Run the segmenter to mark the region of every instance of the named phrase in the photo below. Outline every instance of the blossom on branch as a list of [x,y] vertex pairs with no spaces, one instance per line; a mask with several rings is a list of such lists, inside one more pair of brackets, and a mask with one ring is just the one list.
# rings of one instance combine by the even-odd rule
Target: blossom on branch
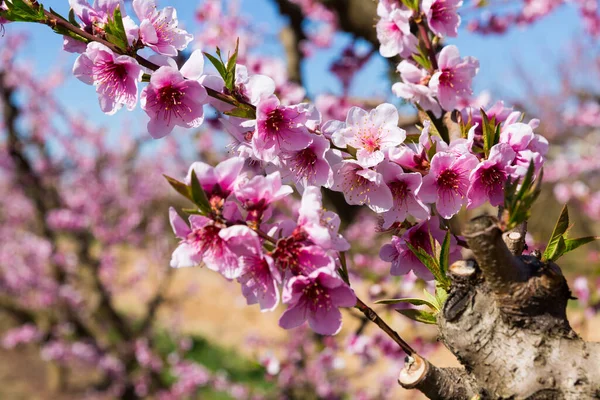
[[460,156],[450,153],[436,153],[432,159],[429,174],[424,177],[420,193],[422,200],[427,203],[435,203],[437,211],[441,217],[448,219],[459,212],[461,208],[467,201],[467,193],[469,186],[469,177],[472,171],[478,164],[478,160],[473,154],[465,154]]
[[76,59],[73,69],[74,75],[84,83],[96,86],[101,110],[108,115],[115,114],[124,104],[129,111],[135,108],[138,98],[138,83],[141,79],[143,74],[142,68],[134,58],[124,55],[117,55],[102,43],[92,42],[87,45],[86,51]]
[[438,56],[438,64],[439,70],[430,78],[429,87],[436,93],[441,106],[446,110],[453,110],[459,104],[459,100],[468,100],[472,94],[472,80],[477,73],[479,68],[479,61],[472,57],[460,58],[459,50],[455,45],[444,46]]
[[149,84],[144,88],[141,94],[141,102],[142,108],[151,117],[147,127],[151,137],[158,138],[166,136],[177,126],[192,128],[200,126],[204,119],[203,105],[207,98],[206,90],[198,81],[203,71],[204,62],[202,52],[196,49],[192,54],[189,59],[183,66],[179,72],[175,66],[162,66],[152,74]]
[[178,50],[184,50],[193,39],[192,35],[183,30],[178,28],[177,11],[172,7],[166,7],[158,12],[155,0],[133,0],[133,7],[136,14],[141,21],[139,29],[139,37],[142,42],[153,50],[160,54],[167,56],[177,56]]
[[295,328],[307,320],[311,328],[317,333],[325,335],[334,335],[340,331],[342,323],[342,317],[338,307],[353,307],[356,303],[356,297],[352,289],[332,270],[326,267],[317,269],[307,276],[297,276],[290,279],[284,289],[282,297],[283,302],[288,304],[288,308],[280,318],[279,325],[285,329]]
[[442,37],[447,36],[456,38],[459,25],[460,25],[461,19],[457,12],[458,8],[462,6],[464,0],[423,0],[422,5],[422,9],[427,17],[428,24],[433,32]]
[[357,149],[356,156],[358,164],[366,168],[375,166],[384,160],[384,151],[389,148],[395,147],[402,143],[406,137],[406,132],[397,126],[399,117],[396,107],[391,104],[385,103],[368,112],[358,107],[352,107],[349,111],[346,120],[345,127],[332,134],[332,141],[337,147],[344,148],[350,146]]

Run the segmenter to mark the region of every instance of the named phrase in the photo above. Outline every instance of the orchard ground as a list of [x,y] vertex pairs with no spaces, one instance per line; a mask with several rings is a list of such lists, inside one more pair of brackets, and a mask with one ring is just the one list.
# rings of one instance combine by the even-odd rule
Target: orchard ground
[[[171,298],[179,298],[177,312],[165,307],[160,314],[157,324],[167,326],[178,320],[184,333],[205,338],[211,345],[223,349],[229,354],[237,355],[248,360],[258,360],[258,354],[245,344],[248,336],[253,335],[272,340],[281,339],[294,332],[280,329],[277,324],[280,313],[261,313],[258,307],[248,307],[235,282],[228,282],[218,274],[204,268],[187,268],[175,270],[169,291]],[[39,357],[39,353],[33,346],[12,350],[0,349],[0,399],[23,400],[71,400],[84,398],[83,388],[87,386],[94,377],[84,370],[69,374],[66,389],[58,392],[49,392],[48,383],[56,385],[56,371]],[[401,369],[402,360],[393,366],[386,359],[381,359],[374,365],[362,369],[353,359],[348,364],[347,372],[356,388],[368,388],[378,374],[388,368]],[[600,314],[582,325],[583,317],[581,310],[571,306],[570,311],[574,327],[588,341],[600,341]],[[136,289],[125,293],[118,300],[120,310],[135,315],[141,308]],[[439,345],[436,351],[428,357],[436,366],[453,366],[458,365],[451,353]],[[410,325],[399,315],[390,317],[391,325],[410,341],[414,333]],[[340,335],[345,336],[357,327],[358,320],[344,312],[344,327]],[[396,399],[423,399],[422,394],[415,392],[407,392],[398,386]],[[141,287],[151,290],[158,284],[151,277],[140,283]],[[6,330],[10,321],[4,316],[0,317],[0,332]],[[135,255],[131,252],[125,252],[123,260],[131,260]],[[435,335],[435,327],[428,330],[431,336]],[[364,292],[364,288],[357,288],[359,293]],[[228,398],[218,395],[215,399]],[[186,295],[191,288],[193,293]]]

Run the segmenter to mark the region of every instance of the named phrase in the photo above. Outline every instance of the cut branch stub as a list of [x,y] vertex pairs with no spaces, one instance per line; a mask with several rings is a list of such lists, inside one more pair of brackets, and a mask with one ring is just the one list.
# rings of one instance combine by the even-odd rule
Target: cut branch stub
[[469,223],[464,233],[464,235],[470,248],[471,249],[486,280],[494,292],[498,294],[507,294],[513,292],[515,287],[523,284],[528,278],[527,268],[523,262],[513,255],[504,242],[502,232],[499,227],[497,219],[490,216],[482,216],[474,219]]
[[406,389],[418,389],[430,399],[449,400],[470,399],[475,395],[471,383],[464,370],[456,368],[439,368],[433,365],[426,360],[415,354],[411,357],[406,357],[406,363],[399,376],[398,381],[401,386]]

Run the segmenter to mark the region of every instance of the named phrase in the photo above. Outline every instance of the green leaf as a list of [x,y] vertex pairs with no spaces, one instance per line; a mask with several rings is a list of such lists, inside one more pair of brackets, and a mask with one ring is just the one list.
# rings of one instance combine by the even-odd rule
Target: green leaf
[[565,250],[563,254],[565,254],[576,249],[581,246],[596,240],[600,240],[600,237],[596,236],[587,236],[589,237],[584,237],[576,239],[566,239],[564,240],[565,244]]
[[439,265],[441,274],[445,277],[447,276],[447,272],[449,267],[449,258],[450,242],[451,234],[449,230],[446,233],[444,240],[441,247]]
[[558,251],[564,250],[564,245],[565,245],[563,236],[567,231],[569,227],[569,221],[568,208],[565,203],[562,210],[558,220],[553,230],[551,237],[545,250],[543,254],[543,260],[553,260]]
[[429,307],[433,310],[438,310],[435,304],[430,301],[424,299],[414,298],[400,298],[398,299],[385,299],[376,301],[375,304],[393,305],[401,303],[409,303],[416,306],[420,306],[425,305]]
[[226,69],[227,73],[227,78],[225,79],[225,83],[227,88],[232,91],[234,90],[235,82],[235,72],[238,54],[239,46],[239,38],[237,38],[235,50],[232,56],[228,60]]
[[0,16],[8,20],[16,22],[41,22],[46,20],[43,6],[39,5],[34,6],[29,4],[22,0],[12,0],[10,1],[4,1],[3,4],[8,9],[0,11]]
[[499,125],[500,124],[496,125],[495,117],[490,120],[482,107],[480,111],[482,118],[482,127],[484,146],[484,154],[486,158],[489,156],[491,148],[498,142],[499,138]]
[[75,17],[75,14],[74,9],[71,8],[69,11],[69,17],[68,19],[71,24],[79,28],[80,28],[80,24],[77,21]]
[[435,297],[439,305],[439,310],[441,310],[448,297],[448,291],[440,285],[436,285]]
[[413,253],[428,269],[433,274],[436,281],[445,287],[449,287],[450,283],[447,277],[441,274],[440,267],[437,260],[433,256],[429,254],[421,247],[417,248],[414,247],[409,243],[406,244]]
[[206,213],[211,213],[211,207],[208,198],[199,181],[196,175],[194,170],[192,168],[191,179],[191,193],[193,201],[199,208],[202,211]]
[[239,107],[232,110],[224,112],[224,114],[231,116],[248,119],[254,119],[256,118],[256,114],[255,110],[248,107]]
[[193,202],[192,194],[190,188],[186,184],[168,176],[163,174],[163,175],[167,180],[170,185],[180,194],[186,198]]
[[541,191],[541,184],[543,176],[543,170],[541,170],[539,176],[534,180],[535,167],[532,159],[529,166],[526,174],[519,187],[518,182],[508,179],[505,185],[504,213],[503,220],[506,230],[512,229],[529,218],[531,213],[531,208]]
[[204,54],[217,70],[220,75],[223,79],[225,82],[226,76],[226,70],[225,66],[221,60],[213,56],[208,53],[204,52],[203,54]]
[[423,289],[423,292],[425,297],[428,301],[434,305],[434,311],[438,311],[439,312],[441,310],[442,306],[438,301],[439,300],[425,289]]
[[416,309],[397,309],[396,311],[405,316],[415,321],[424,323],[429,324],[436,324],[437,319],[435,314],[430,312],[425,311]]
[[119,6],[117,6],[114,11],[112,20],[110,17],[104,27],[106,35],[106,39],[113,44],[124,50],[126,50],[129,46],[127,37],[123,22],[121,11]]
[[339,273],[342,278],[346,284],[350,285],[349,279],[349,275],[347,267],[346,257],[346,253],[341,251],[339,252],[338,252],[341,268],[339,269]]
[[183,208],[182,211],[188,214],[199,215],[203,215],[205,214],[196,208]]

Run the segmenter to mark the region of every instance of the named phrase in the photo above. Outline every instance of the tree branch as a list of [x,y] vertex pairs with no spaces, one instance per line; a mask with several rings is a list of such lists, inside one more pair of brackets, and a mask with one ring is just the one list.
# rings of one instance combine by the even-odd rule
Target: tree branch
[[514,256],[507,247],[502,237],[502,232],[498,226],[497,219],[489,216],[482,216],[474,219],[468,224],[464,232],[464,236],[478,263],[488,283],[495,293],[500,294],[508,294],[514,291],[516,285],[521,285],[528,280],[528,275],[524,263]]

